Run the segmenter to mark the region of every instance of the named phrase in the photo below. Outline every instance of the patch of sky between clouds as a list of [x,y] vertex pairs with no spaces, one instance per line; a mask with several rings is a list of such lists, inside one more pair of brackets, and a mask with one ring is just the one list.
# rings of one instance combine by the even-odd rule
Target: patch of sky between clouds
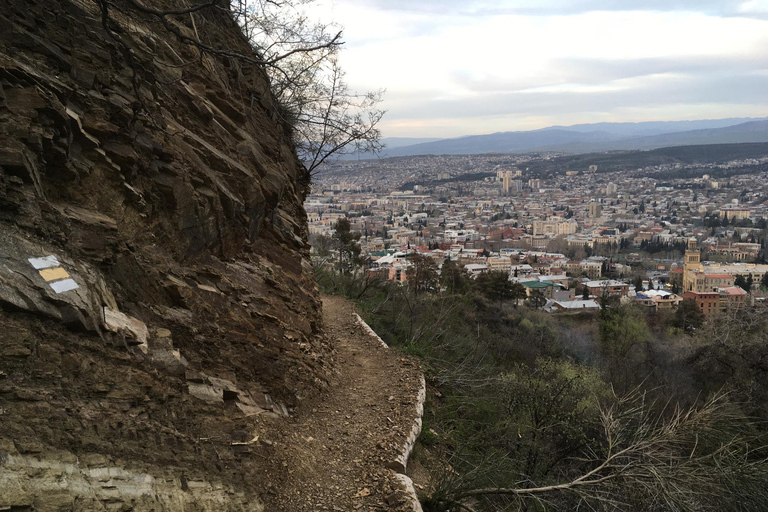
[[742,14],[759,14],[768,15],[768,0],[749,0],[739,4],[737,11]]

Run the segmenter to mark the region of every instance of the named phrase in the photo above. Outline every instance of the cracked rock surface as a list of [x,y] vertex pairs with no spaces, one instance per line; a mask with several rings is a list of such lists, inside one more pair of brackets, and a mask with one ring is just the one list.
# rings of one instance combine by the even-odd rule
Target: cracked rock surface
[[[420,373],[413,363],[382,347],[355,322],[352,307],[340,299],[326,298],[324,315],[310,262],[304,199],[310,184],[280,120],[263,69],[208,55],[180,43],[155,21],[114,11],[115,31],[133,54],[133,69],[124,61],[125,49],[103,30],[97,4],[90,0],[0,1],[0,510],[31,511],[235,512],[337,510],[407,510],[401,486],[391,469],[413,425]],[[194,13],[210,45],[251,51],[225,8]],[[183,33],[194,33],[188,15],[172,20]],[[144,0],[153,7],[179,6],[170,0]]]
[[[208,55],[181,43],[154,20],[115,12],[115,32],[131,52],[133,67],[125,60],[125,49],[103,30],[98,4],[89,0],[0,1],[0,509],[52,511],[78,510],[193,511],[260,510],[264,461],[253,454],[246,435],[260,421],[285,422],[292,408],[325,389],[332,374],[331,348],[323,336],[320,303],[311,267],[303,200],[310,185],[279,116],[263,69]],[[252,51],[225,8],[194,13],[208,43],[245,52]],[[192,21],[188,15],[172,21],[183,33],[193,33]],[[146,0],[153,8],[179,7],[170,0]]]

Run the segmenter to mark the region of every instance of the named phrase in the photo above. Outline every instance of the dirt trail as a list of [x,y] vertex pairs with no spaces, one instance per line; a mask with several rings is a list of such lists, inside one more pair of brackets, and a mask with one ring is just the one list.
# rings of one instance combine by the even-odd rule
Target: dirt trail
[[386,468],[401,449],[413,424],[416,398],[420,384],[420,371],[414,363],[400,356],[396,351],[383,347],[356,322],[352,304],[340,297],[323,297],[324,317],[327,337],[333,341],[338,372],[329,389],[316,399],[297,408],[287,424],[273,424],[274,431],[264,431],[270,450],[269,488],[264,497],[267,511],[390,511],[407,510],[401,486],[393,480],[394,472]]

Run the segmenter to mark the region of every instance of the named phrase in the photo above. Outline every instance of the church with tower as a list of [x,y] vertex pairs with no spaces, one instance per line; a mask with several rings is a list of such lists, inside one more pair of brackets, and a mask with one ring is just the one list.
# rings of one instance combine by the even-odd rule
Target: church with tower
[[746,277],[751,276],[754,284],[760,283],[764,275],[768,270],[768,265],[762,264],[747,263],[725,264],[701,261],[701,252],[695,239],[689,239],[685,255],[682,283],[682,292],[706,293],[715,292],[734,286],[735,278],[740,275]]
[[697,246],[695,238],[688,241],[685,257],[683,273],[683,292],[689,291],[693,291],[693,285],[695,282],[694,273],[700,272],[702,268],[701,261],[701,252]]

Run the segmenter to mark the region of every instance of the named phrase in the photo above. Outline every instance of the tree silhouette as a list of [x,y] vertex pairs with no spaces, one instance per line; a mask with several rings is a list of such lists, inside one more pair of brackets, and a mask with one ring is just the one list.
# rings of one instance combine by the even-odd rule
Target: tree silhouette
[[361,264],[360,255],[361,249],[359,244],[357,243],[361,236],[360,233],[352,232],[349,220],[345,218],[341,218],[333,225],[334,233],[332,237],[335,243],[335,247],[338,252],[338,260],[337,264],[341,273],[346,274],[355,266]]
[[[143,17],[158,24],[181,43],[196,48],[201,55],[206,54],[265,70],[270,79],[271,91],[279,106],[277,113],[293,139],[298,154],[310,175],[331,156],[356,151],[377,152],[382,147],[377,126],[385,112],[377,107],[382,100],[383,90],[359,94],[349,89],[344,79],[344,73],[338,64],[338,55],[343,43],[341,30],[334,26],[310,22],[300,7],[309,2],[302,0],[208,0],[195,5],[162,9],[138,0],[93,0],[100,9],[102,26],[110,38],[117,42],[127,65],[132,71],[132,81],[137,103],[145,110],[140,92],[143,82],[143,69],[137,62],[137,52],[150,51],[134,44],[124,35],[130,32],[130,20]],[[215,35],[207,32],[207,24],[201,22],[208,16],[219,16],[223,13],[230,17],[241,29],[251,49],[214,43]],[[251,103],[257,102],[259,98],[251,97]],[[195,63],[189,62],[180,67]]]

